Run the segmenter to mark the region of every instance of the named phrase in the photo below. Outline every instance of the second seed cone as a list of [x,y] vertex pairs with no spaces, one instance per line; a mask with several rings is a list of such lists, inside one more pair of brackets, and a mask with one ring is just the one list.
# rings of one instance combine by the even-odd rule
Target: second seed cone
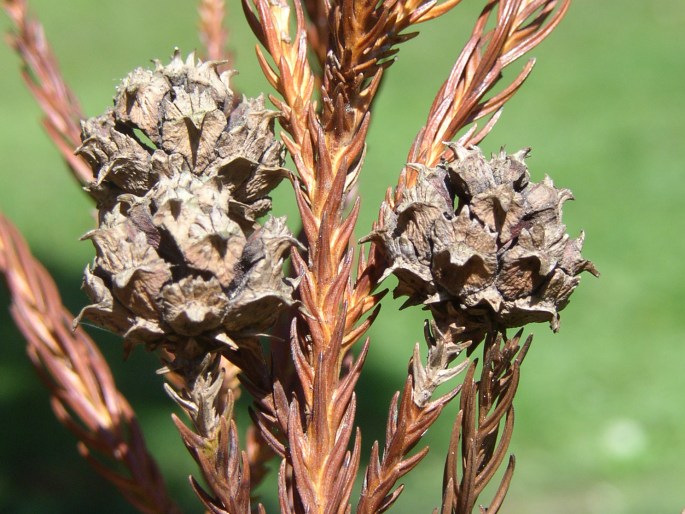
[[592,263],[581,256],[583,235],[576,239],[570,239],[562,222],[562,205],[573,196],[569,190],[556,188],[549,177],[538,183],[531,182],[525,160],[528,150],[509,155],[503,152],[487,160],[478,148],[468,149],[453,145],[457,158],[453,163],[418,169],[417,183],[404,191],[395,206],[384,204],[382,210],[383,226],[368,237],[380,245],[389,262],[388,272],[397,275],[398,283],[395,296],[409,296],[407,304],[423,304],[431,310],[441,330],[458,334],[458,339],[480,341],[488,331],[500,331],[534,322],[549,322],[553,330],[558,330],[559,313],[566,305],[583,272],[597,273]]

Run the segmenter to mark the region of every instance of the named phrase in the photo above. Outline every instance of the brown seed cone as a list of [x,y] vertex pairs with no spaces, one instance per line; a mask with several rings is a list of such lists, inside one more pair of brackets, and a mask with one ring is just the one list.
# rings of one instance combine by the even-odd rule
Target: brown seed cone
[[442,330],[460,327],[452,332],[461,340],[480,341],[488,330],[498,331],[535,322],[549,322],[555,332],[559,327],[559,313],[567,304],[571,293],[579,282],[581,271],[597,272],[592,263],[581,257],[583,234],[577,239],[570,239],[562,222],[562,204],[573,196],[569,190],[556,188],[548,176],[540,183],[531,182],[524,160],[528,149],[509,156],[504,151],[487,161],[478,148],[468,149],[453,145],[457,159],[449,164],[440,164],[435,169],[421,167],[416,185],[405,190],[394,208],[387,204],[382,208],[383,227],[367,237],[380,244],[390,264],[386,274],[395,274],[399,281],[394,296],[409,296],[406,305],[423,304],[431,310]]
[[269,218],[262,226],[255,221],[272,207],[268,194],[286,175],[281,144],[275,140],[273,130],[274,113],[265,109],[263,99],[236,99],[227,82],[232,72],[217,73],[220,62],[196,62],[193,54],[184,62],[177,50],[168,66],[157,63],[155,71],[137,69],[126,77],[118,88],[113,107],[103,115],[83,122],[83,143],[78,151],[90,163],[95,179],[88,188],[98,201],[99,227],[83,237],[92,241],[97,252],[93,265],[85,271],[84,288],[93,302],[78,315],[124,336],[127,347],[140,342],[152,347],[163,341],[176,346],[192,338],[206,351],[247,334],[259,333],[271,325],[282,308],[292,304],[293,285],[284,279],[281,268],[285,252],[296,242],[281,219]]

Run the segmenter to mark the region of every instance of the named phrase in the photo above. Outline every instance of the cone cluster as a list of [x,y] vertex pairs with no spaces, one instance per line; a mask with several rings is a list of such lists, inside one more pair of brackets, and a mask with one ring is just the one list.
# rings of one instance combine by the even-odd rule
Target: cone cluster
[[525,161],[528,149],[509,156],[504,151],[487,160],[478,148],[468,149],[454,145],[453,149],[457,157],[452,163],[439,165],[435,168],[419,167],[416,185],[404,190],[395,205],[383,204],[381,216],[384,224],[368,237],[380,245],[389,263],[387,274],[395,274],[399,281],[394,296],[409,296],[406,305],[423,304],[432,311],[441,330],[450,329],[462,339],[481,340],[487,331],[518,327],[534,322],[549,322],[555,332],[559,327],[559,313],[567,304],[584,270],[597,274],[593,265],[581,256],[583,233],[576,239],[570,238],[562,221],[562,205],[573,196],[569,190],[556,188],[548,176],[540,183],[531,182]]
[[84,288],[93,303],[83,309],[80,316],[123,336],[128,346],[135,344],[178,346],[193,340],[207,350],[222,344],[233,345],[240,337],[261,332],[271,325],[282,309],[292,304],[293,284],[283,277],[282,262],[287,251],[296,242],[281,218],[270,218],[261,225],[257,220],[271,209],[269,193],[285,176],[282,146],[273,136],[274,112],[265,109],[263,99],[236,98],[229,86],[230,72],[218,73],[219,62],[197,62],[192,54],[185,62],[177,51],[167,66],[157,63],[154,70],[136,69],[119,85],[112,109],[83,123],[80,153],[91,165],[95,177],[88,189],[98,202],[99,227],[83,236],[94,244],[97,256],[85,273]]

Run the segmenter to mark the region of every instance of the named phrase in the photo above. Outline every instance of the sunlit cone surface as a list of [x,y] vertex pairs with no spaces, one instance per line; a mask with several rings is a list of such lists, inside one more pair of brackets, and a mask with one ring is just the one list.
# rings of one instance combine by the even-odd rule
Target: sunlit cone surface
[[562,204],[573,196],[569,190],[556,188],[548,176],[540,183],[531,182],[525,160],[528,149],[509,156],[504,151],[487,161],[478,148],[468,149],[454,145],[457,159],[449,164],[441,164],[435,168],[421,168],[416,185],[405,190],[394,208],[384,203],[382,215],[384,226],[369,236],[380,244],[390,263],[388,273],[394,273],[400,280],[394,295],[409,297],[407,304],[424,304],[430,309],[443,329],[451,327],[459,330],[461,339],[481,340],[486,331],[518,327],[533,322],[549,322],[553,330],[558,330],[560,311],[567,305],[570,295],[579,282],[582,270],[597,274],[593,264],[581,257],[583,235],[574,240],[570,238],[562,221]]
[[88,189],[98,201],[99,227],[84,236],[95,245],[96,257],[92,266],[85,271],[84,288],[93,302],[79,315],[124,336],[128,347],[139,342],[152,346],[161,342],[177,348],[191,339],[207,350],[221,343],[231,344],[240,336],[258,333],[273,323],[283,307],[292,304],[293,285],[282,277],[282,260],[294,240],[283,219],[270,218],[261,226],[256,220],[272,207],[268,194],[285,176],[282,147],[274,138],[273,125],[275,114],[264,107],[263,99],[239,99],[229,88],[230,71],[219,75],[216,62],[197,63],[193,54],[184,62],[177,51],[169,65],[157,63],[154,71],[138,69],[129,74],[118,87],[113,109],[83,123],[83,143],[79,151],[91,165],[95,179]]

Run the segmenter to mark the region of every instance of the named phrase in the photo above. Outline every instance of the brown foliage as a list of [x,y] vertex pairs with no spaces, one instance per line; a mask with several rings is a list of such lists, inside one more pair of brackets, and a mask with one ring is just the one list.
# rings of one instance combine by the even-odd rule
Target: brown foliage
[[[188,416],[190,426],[173,416],[184,443],[198,465],[205,485],[192,478],[191,484],[208,513],[246,514],[252,511],[254,488],[267,472],[266,463],[274,457],[281,459],[278,482],[282,513],[351,513],[351,493],[361,462],[361,430],[355,427],[356,388],[371,342],[358,343],[378,314],[385,291],[376,292],[381,281],[392,272],[400,279],[395,294],[409,296],[408,304],[425,304],[434,319],[426,322],[427,357],[423,365],[418,343],[410,360],[404,388],[390,402],[385,441],[373,445],[356,511],[366,514],[388,511],[403,490],[396,483],[422,460],[429,448],[412,452],[449,402],[458,396],[460,404],[446,464],[441,513],[469,513],[505,458],[513,427],[513,401],[529,340],[519,349],[520,333],[508,340],[505,330],[535,321],[556,321],[582,271],[595,271],[580,255],[581,239],[569,240],[561,221],[561,204],[571,193],[548,184],[530,184],[522,156],[500,156],[488,162],[474,145],[485,137],[532,69],[531,60],[508,86],[492,94],[504,68],[536,46],[559,24],[570,0],[488,0],[462,52],[439,92],[414,142],[394,193],[389,189],[367,254],[352,242],[360,205],[356,186],[363,167],[367,135],[378,89],[402,42],[417,36],[414,26],[450,12],[461,0],[387,0],[377,3],[348,0],[243,0],[244,13],[258,41],[257,60],[276,94],[270,97],[278,112],[266,111],[262,98],[241,100],[230,88],[223,1],[200,0],[200,32],[206,63],[175,54],[170,64],[132,72],[118,89],[113,108],[79,126],[80,109],[61,77],[38,22],[28,18],[25,0],[5,0],[4,5],[17,30],[10,41],[25,62],[24,78],[46,114],[45,126],[75,174],[98,203],[99,227],[86,235],[98,252],[84,279],[92,303],[81,314],[123,337],[128,347],[138,342],[161,353],[167,392]],[[35,262],[14,229],[0,217],[0,267],[8,280],[15,318],[27,339],[30,357],[51,391],[56,416],[78,437],[80,452],[142,512],[175,512],[126,400],[115,389],[109,369],[91,340],[79,329],[69,331],[71,321],[44,269]],[[286,175],[291,180],[303,230],[297,241],[279,219],[259,220],[272,207],[268,192]],[[253,399],[246,449],[241,450],[233,411],[239,381]],[[514,465],[513,456],[487,512],[497,512],[509,487]],[[273,123],[277,116],[283,130],[279,137],[295,163],[295,172],[287,172]],[[467,369],[465,380],[434,399],[435,390]],[[477,362],[460,357],[481,347],[483,353],[480,379],[476,380]],[[286,278],[281,265],[289,248],[294,278]],[[108,461],[123,463],[125,473],[114,472]],[[491,116],[479,130],[475,122]]]
[[12,299],[11,311],[14,319],[27,341],[27,351],[32,364],[51,394],[51,405],[56,416],[78,439],[78,452],[104,477],[114,484],[129,501],[144,513],[167,514],[179,512],[169,497],[155,461],[148,451],[141,431],[132,408],[116,387],[108,365],[95,344],[82,329],[72,330],[73,315],[64,308],[54,283],[47,272],[34,258],[16,228],[0,214],[0,270],[4,274]]

